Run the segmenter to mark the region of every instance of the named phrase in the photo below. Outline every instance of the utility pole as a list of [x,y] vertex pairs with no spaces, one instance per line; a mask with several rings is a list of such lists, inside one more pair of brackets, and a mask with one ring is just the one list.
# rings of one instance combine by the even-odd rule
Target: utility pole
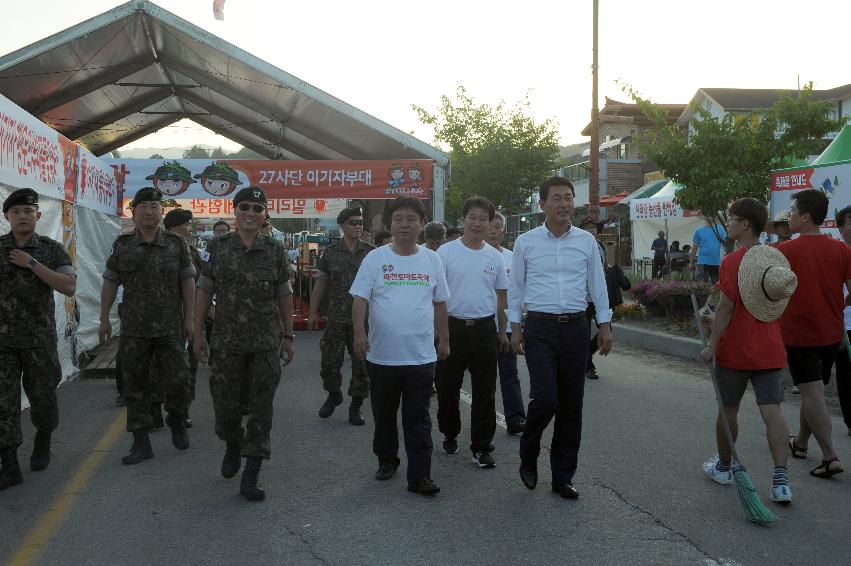
[[589,214],[595,221],[599,221],[600,163],[600,129],[598,99],[598,24],[599,0],[593,0],[593,17],[592,78],[592,101],[590,155],[589,182]]

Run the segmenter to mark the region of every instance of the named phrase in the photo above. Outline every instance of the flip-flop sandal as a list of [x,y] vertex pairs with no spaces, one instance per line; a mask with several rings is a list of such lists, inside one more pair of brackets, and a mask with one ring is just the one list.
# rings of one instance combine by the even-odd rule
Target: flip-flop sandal
[[[843,467],[835,468],[831,468],[830,465],[834,462],[839,462],[838,458],[835,457],[829,460],[822,460],[822,464],[810,471],[810,475],[819,478],[827,479],[844,471]],[[823,473],[816,473],[820,471]]]
[[796,445],[797,436],[790,436],[789,446],[792,457],[798,459],[803,459],[807,458],[807,448],[802,448]]

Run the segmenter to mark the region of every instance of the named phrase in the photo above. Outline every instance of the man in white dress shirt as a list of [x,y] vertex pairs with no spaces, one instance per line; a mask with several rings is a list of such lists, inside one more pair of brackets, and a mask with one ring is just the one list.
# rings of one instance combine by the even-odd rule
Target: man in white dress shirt
[[[575,191],[568,179],[552,177],[540,186],[540,204],[546,215],[545,224],[521,235],[515,242],[510,285],[509,317],[512,325],[511,346],[517,354],[526,355],[531,390],[526,422],[520,444],[520,477],[527,489],[534,489],[538,481],[537,466],[542,434],[555,416],[551,450],[552,490],[564,498],[575,499],[579,495],[572,482],[576,470],[581,436],[583,395],[590,328],[585,316],[587,306],[586,293],[590,290],[591,300],[595,304],[601,355],[606,356],[612,348],[608,295],[598,247],[592,235],[572,225]],[[525,326],[521,332],[522,307],[525,303],[528,312]]]
[[496,427],[495,390],[496,384],[498,347],[507,348],[509,344],[506,334],[506,316],[508,279],[501,254],[485,241],[495,214],[493,203],[482,197],[474,196],[467,199],[462,206],[464,228],[463,237],[440,246],[437,252],[445,267],[450,296],[448,303],[450,356],[437,364],[438,418],[439,430],[444,434],[443,449],[446,454],[454,454],[458,451],[457,437],[461,430],[459,401],[465,371],[469,370],[471,377],[471,427],[470,448],[473,454],[473,462],[481,468],[495,467],[492,442]]

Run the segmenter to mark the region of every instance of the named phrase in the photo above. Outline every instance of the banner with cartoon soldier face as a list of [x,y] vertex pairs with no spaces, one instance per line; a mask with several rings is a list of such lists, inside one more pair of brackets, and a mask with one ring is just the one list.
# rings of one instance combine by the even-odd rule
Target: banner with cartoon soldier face
[[231,199],[239,187],[260,186],[271,199],[386,199],[404,195],[422,199],[431,199],[433,161],[428,160],[362,161],[286,161],[264,160],[213,160],[207,159],[173,160],[111,159],[110,163],[124,174],[124,200],[129,201],[139,189],[148,186],[158,187],[165,197],[179,200],[204,199]]

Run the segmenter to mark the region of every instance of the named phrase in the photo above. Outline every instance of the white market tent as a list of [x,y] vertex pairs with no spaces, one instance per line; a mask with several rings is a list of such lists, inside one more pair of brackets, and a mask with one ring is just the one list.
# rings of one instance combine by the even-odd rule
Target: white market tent
[[63,134],[100,156],[180,120],[185,117],[267,157],[294,160],[361,160],[428,159],[434,160],[433,210],[435,218],[443,218],[445,185],[448,180],[449,155],[352,106],[146,0],[132,0],[113,9],[0,58],[0,93]]
[[667,232],[669,245],[674,241],[680,241],[680,249],[684,245],[691,245],[694,232],[704,225],[704,218],[700,216],[686,216],[680,207],[670,207],[667,213],[663,212],[657,215],[636,215],[636,211],[640,210],[643,206],[656,208],[657,203],[671,203],[676,191],[680,186],[670,180],[661,190],[651,197],[642,199],[631,199],[629,203],[632,222],[633,261],[644,258],[652,258],[651,244],[658,236],[659,231]]
[[[56,315],[64,379],[73,372],[71,352],[93,348],[97,343],[100,273],[118,230],[116,175],[99,157],[185,118],[270,158],[294,160],[367,160],[428,159],[433,161],[433,216],[443,218],[445,186],[449,175],[449,155],[348,104],[146,0],[133,0],[0,58],[0,109],[4,146],[0,156],[0,203],[16,188],[33,187],[41,194],[40,209],[43,215],[37,231],[60,242],[76,239],[80,326],[63,340],[67,318],[63,298],[56,294]],[[39,155],[37,162],[21,162],[29,155]],[[0,234],[10,229],[0,218]]]

